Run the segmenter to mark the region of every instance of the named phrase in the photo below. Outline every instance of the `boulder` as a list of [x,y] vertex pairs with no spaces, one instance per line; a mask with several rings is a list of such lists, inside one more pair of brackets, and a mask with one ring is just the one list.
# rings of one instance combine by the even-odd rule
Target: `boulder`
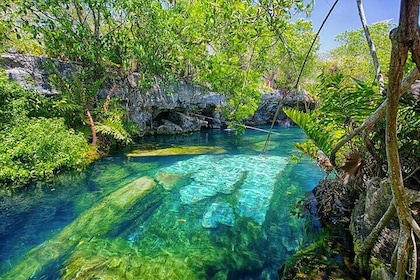
[[[315,102],[306,91],[275,90],[273,93],[264,93],[261,101],[256,111],[252,117],[247,120],[247,124],[256,126],[271,123],[276,113],[278,106],[285,107],[291,107],[295,108],[297,107],[302,110],[306,108],[312,108],[315,106]],[[285,126],[290,126],[291,124],[290,120],[286,116],[280,108],[280,110],[276,120],[277,124]]]
[[182,177],[181,175],[177,174],[175,174],[161,170],[154,176],[160,185],[166,190],[172,190],[174,187]]
[[183,133],[183,129],[178,125],[168,120],[163,120],[163,124],[159,126],[158,127],[156,131],[158,135],[172,135],[181,134]]

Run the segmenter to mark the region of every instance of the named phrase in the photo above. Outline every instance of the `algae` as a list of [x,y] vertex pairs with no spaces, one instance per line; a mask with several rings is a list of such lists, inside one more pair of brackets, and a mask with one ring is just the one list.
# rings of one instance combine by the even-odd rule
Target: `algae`
[[181,258],[172,257],[170,252],[165,252],[161,251],[150,255],[141,254],[138,250],[129,246],[126,240],[120,239],[98,239],[78,246],[65,263],[64,275],[63,279],[110,279],[121,280],[125,279],[129,280],[134,279],[203,279],[204,273],[198,273],[190,268],[189,264]]
[[158,182],[165,190],[172,190],[182,177],[181,175],[172,173],[166,171],[160,170],[155,176],[155,178]]
[[[255,151],[263,151],[266,145],[266,141],[265,140],[253,144],[252,147]],[[270,141],[265,149],[269,151],[274,150],[278,147],[278,144],[276,142]]]
[[164,149],[143,150],[139,149],[131,151],[132,152],[125,154],[129,157],[136,157],[159,156],[183,155],[215,154],[221,154],[226,153],[226,150],[221,147],[217,146],[177,146],[179,147],[162,148]]
[[147,177],[142,177],[119,189],[107,197],[97,205],[86,211],[59,233],[47,241],[30,250],[20,262],[10,271],[0,277],[2,279],[28,279],[36,275],[45,265],[62,257],[69,253],[74,248],[90,241],[95,238],[99,238],[105,236],[116,223],[117,225],[120,220],[140,198],[155,187],[156,183],[151,179]]

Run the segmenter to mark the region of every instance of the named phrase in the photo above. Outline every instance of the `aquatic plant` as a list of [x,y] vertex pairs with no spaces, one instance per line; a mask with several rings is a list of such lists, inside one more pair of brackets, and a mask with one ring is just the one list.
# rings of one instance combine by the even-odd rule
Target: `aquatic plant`
[[221,147],[215,146],[179,146],[177,147],[165,148],[161,149],[145,150],[137,149],[139,150],[134,150],[127,154],[128,157],[135,157],[156,156],[182,155],[189,155],[208,154],[210,153],[215,154],[219,154],[226,153],[226,150]]
[[46,264],[59,259],[67,255],[70,251],[86,242],[90,242],[95,238],[99,238],[103,237],[117,224],[121,221],[123,217],[139,199],[154,188],[156,184],[153,180],[147,177],[142,177],[119,189],[107,197],[97,205],[86,211],[78,218],[56,235],[49,240],[41,244],[29,251],[21,261],[10,271],[4,275],[0,276],[0,279],[28,279],[36,275]]

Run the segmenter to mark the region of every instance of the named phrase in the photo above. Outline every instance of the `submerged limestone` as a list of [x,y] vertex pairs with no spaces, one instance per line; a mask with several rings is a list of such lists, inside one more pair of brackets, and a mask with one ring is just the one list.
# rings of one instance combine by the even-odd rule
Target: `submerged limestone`
[[212,154],[219,154],[226,153],[226,150],[221,147],[215,146],[179,146],[177,147],[173,147],[160,149],[144,150],[139,149],[131,151],[132,152],[125,154],[129,157],[137,157],[158,156],[184,155],[189,155]]
[[215,228],[220,224],[226,225],[229,226],[233,226],[235,222],[235,218],[233,210],[231,206],[227,203],[219,203],[215,202],[210,205],[206,211],[203,216],[202,222],[202,226],[205,228]]
[[[240,155],[230,156],[226,157],[222,155],[202,155],[175,164],[165,169],[165,172],[187,176],[187,175],[192,179],[190,183],[179,190],[180,199],[183,204],[192,205],[199,202],[207,204],[207,200],[214,198],[219,195],[226,195],[225,199],[229,201],[235,215],[250,218],[261,226],[264,221],[266,213],[269,207],[270,201],[272,196],[277,175],[284,169],[287,164],[287,158],[278,156],[272,156],[262,155],[258,156]],[[206,213],[207,216],[212,214],[216,215],[219,211],[211,211]],[[219,218],[206,217],[208,221],[217,221]],[[209,223],[215,226],[214,222],[205,222],[206,226]]]
[[29,279],[41,271],[44,266],[50,263],[66,256],[74,249],[97,238],[103,238],[116,226],[138,201],[142,197],[153,189],[156,185],[155,181],[148,177],[141,177],[111,194],[97,205],[86,211],[59,233],[47,241],[39,245],[28,252],[21,262],[5,275],[0,276],[0,279]]
[[181,180],[182,176],[178,174],[173,174],[169,172],[163,171],[159,171],[155,176],[155,178],[158,182],[164,189],[169,191],[173,189],[177,183]]

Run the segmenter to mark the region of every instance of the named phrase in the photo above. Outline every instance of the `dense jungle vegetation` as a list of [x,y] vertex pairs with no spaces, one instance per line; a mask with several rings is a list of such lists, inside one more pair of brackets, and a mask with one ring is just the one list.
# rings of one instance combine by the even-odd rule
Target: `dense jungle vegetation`
[[[337,37],[342,44],[322,60],[316,55],[318,43],[310,52],[298,84],[296,80],[315,34],[310,21],[296,19],[296,14],[310,14],[312,4],[302,0],[286,1],[219,1],[81,0],[67,1],[55,0],[5,1],[0,4],[0,52],[14,52],[45,56],[74,63],[83,69],[69,78],[56,74],[51,82],[60,90],[61,94],[49,97],[26,91],[8,80],[4,72],[0,72],[0,116],[2,124],[0,138],[0,186],[3,190],[17,188],[34,181],[48,179],[59,172],[69,169],[82,169],[101,152],[113,146],[130,143],[138,132],[132,122],[126,118],[125,109],[117,98],[99,100],[95,97],[100,87],[112,77],[134,71],[141,74],[140,89],[145,93],[153,83],[183,80],[206,87],[227,97],[229,106],[224,110],[225,118],[235,123],[240,123],[254,112],[268,81],[275,88],[305,88],[318,102],[318,107],[305,113],[290,109],[285,112],[306,132],[310,139],[298,145],[301,150],[317,159],[328,172],[335,172],[347,184],[356,184],[360,190],[365,189],[367,177],[389,178],[394,198],[387,215],[398,216],[400,223],[400,235],[396,253],[398,260],[392,268],[396,279],[406,279],[408,270],[411,280],[416,278],[416,244],[414,235],[420,236],[420,231],[411,211],[405,192],[407,186],[418,190],[420,157],[420,110],[418,93],[407,91],[419,76],[417,67],[420,57],[420,45],[418,25],[419,0],[401,0],[401,20],[396,26],[388,22],[380,22],[363,29],[345,32]],[[372,246],[368,244],[361,244],[357,259],[360,267],[366,267],[366,255]],[[366,38],[373,40],[376,52],[366,42]],[[382,229],[385,225],[379,224],[375,231]]]
[[[3,72],[1,81],[3,100],[2,107],[5,123],[1,151],[5,168],[1,168],[0,181],[4,189],[20,186],[37,179],[47,179],[55,173],[68,168],[82,168],[100,152],[114,146],[130,143],[137,134],[136,127],[126,116],[126,111],[117,97],[101,100],[97,98],[99,88],[114,78],[135,71],[141,75],[140,91],[146,93],[153,83],[168,83],[181,79],[226,95],[229,105],[225,110],[226,118],[235,123],[239,123],[254,112],[268,80],[279,88],[293,86],[298,69],[304,59],[314,34],[309,21],[290,19],[295,12],[309,13],[311,7],[300,1],[283,1],[275,4],[265,1],[254,3],[247,1],[180,1],[176,2],[131,0],[107,1],[7,1],[1,5],[2,36],[1,51],[45,56],[82,66],[80,70],[71,77],[63,77],[51,66],[55,74],[50,82],[62,93],[57,96],[47,97],[27,92],[8,82]],[[59,144],[60,135],[68,140],[69,146],[44,149],[39,143],[49,142],[51,129],[46,129],[38,132],[39,141],[25,140],[34,130],[28,125],[33,121],[46,128],[53,119],[64,129],[57,131],[54,143]],[[311,53],[305,70],[306,82],[316,79],[311,67],[315,65],[315,54]],[[90,144],[90,148],[80,143],[82,134]],[[18,125],[23,117],[31,118],[24,126]],[[56,160],[62,153],[72,160]],[[71,141],[67,134],[78,137],[79,141]],[[9,143],[21,143],[19,150]],[[46,171],[43,162],[50,162]]]

